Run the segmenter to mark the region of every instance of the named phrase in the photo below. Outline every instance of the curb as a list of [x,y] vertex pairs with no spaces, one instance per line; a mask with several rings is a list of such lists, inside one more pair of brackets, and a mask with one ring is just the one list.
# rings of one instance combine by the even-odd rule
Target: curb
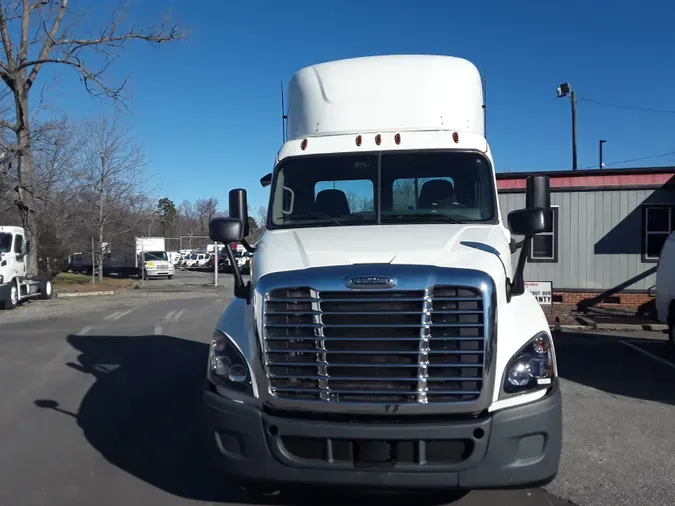
[[56,298],[69,297],[77,297],[94,296],[113,295],[117,293],[116,291],[105,291],[83,292],[73,292],[57,293],[55,294]]

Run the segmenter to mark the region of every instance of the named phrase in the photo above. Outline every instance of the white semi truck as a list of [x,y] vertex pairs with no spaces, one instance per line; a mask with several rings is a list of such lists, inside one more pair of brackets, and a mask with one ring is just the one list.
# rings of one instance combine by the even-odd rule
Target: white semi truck
[[[248,283],[235,271],[235,296],[218,320],[210,348],[204,394],[205,423],[213,456],[220,469],[253,490],[307,484],[418,489],[531,487],[551,482],[558,470],[562,441],[561,395],[553,340],[543,310],[524,286],[524,264],[533,236],[545,230],[550,214],[549,182],[545,176],[527,179],[527,207],[503,217],[498,204],[494,163],[484,132],[483,95],[480,74],[471,62],[449,56],[397,55],[360,58],[318,64],[298,71],[289,82],[288,138],[277,154],[273,172],[260,180],[271,187],[266,231],[255,247]],[[210,235],[214,241],[245,243],[248,219],[245,189],[230,191],[230,217],[211,220]],[[513,262],[514,236],[523,237],[523,249]]]
[[50,299],[52,295],[52,283],[48,278],[27,277],[26,264],[26,257],[30,249],[30,243],[26,238],[24,228],[12,226],[0,226],[0,309],[13,309],[24,300],[32,298]]

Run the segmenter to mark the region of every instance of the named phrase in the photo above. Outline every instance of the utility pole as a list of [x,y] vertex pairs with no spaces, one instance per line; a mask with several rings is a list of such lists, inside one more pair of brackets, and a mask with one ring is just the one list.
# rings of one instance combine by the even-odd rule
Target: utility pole
[[575,91],[571,91],[570,98],[571,96],[571,103],[572,125],[573,163],[573,171],[578,171],[577,158],[577,142],[576,119],[576,102]]
[[215,253],[214,262],[214,286],[218,287],[218,276],[219,258],[218,243],[214,241],[214,249]]
[[600,140],[599,141],[599,169],[603,169],[604,168],[603,157],[603,144],[607,142],[606,140],[602,139]]
[[557,89],[557,98],[562,98],[570,95],[571,104],[572,122],[572,153],[573,157],[572,164],[572,168],[574,171],[578,171],[577,156],[577,143],[576,120],[576,96],[569,83],[565,82],[560,85]]

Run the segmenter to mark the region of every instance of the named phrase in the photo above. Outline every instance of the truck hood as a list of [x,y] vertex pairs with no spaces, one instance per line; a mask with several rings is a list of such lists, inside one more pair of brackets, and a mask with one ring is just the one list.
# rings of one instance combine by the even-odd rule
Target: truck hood
[[253,260],[253,272],[257,278],[273,272],[299,270],[308,268],[372,263],[377,264],[428,265],[440,267],[454,267],[481,270],[491,275],[496,283],[500,283],[511,270],[511,256],[507,237],[503,228],[497,225],[431,224],[427,225],[404,225],[333,227],[267,231],[258,243]]

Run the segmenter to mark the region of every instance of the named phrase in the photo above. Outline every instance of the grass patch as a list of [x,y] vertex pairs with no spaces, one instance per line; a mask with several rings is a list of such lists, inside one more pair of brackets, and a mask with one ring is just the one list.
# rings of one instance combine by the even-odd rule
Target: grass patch
[[97,278],[95,284],[92,284],[92,279],[89,275],[68,273],[60,273],[51,280],[55,291],[60,292],[85,292],[119,290],[131,287],[137,281],[133,279],[129,279],[110,277],[104,277],[100,283]]

